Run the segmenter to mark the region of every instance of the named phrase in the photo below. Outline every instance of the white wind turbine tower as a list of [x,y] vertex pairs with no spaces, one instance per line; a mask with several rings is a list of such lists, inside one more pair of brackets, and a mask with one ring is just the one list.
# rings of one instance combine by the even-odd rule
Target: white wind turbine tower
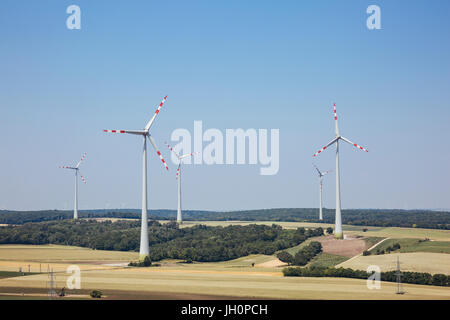
[[129,134],[138,135],[143,138],[143,164],[142,187],[142,202],[141,225],[140,252],[139,258],[141,261],[145,259],[146,256],[149,256],[148,222],[147,213],[147,137],[166,168],[166,170],[169,170],[167,165],[156,145],[156,144],[153,138],[150,134],[149,131],[156,117],[167,98],[166,95],[159,105],[153,116],[149,121],[143,130],[104,130],[104,132],[117,133],[125,133]]
[[334,108],[335,130],[335,138],[312,156],[315,157],[331,145],[336,143],[336,204],[335,227],[335,239],[342,239],[344,238],[342,230],[341,207],[340,189],[339,153],[339,141],[342,140],[364,151],[368,152],[369,151],[360,146],[341,136],[339,132],[337,117],[336,109],[336,105],[334,102]]
[[317,171],[319,176],[320,192],[320,202],[319,219],[322,220],[323,220],[322,209],[322,191],[323,177],[327,174],[331,172],[331,170],[330,170],[323,172],[322,173],[314,163],[313,165]]
[[67,166],[60,166],[60,168],[74,170],[75,174],[75,188],[74,207],[74,215],[73,219],[78,219],[78,172],[80,172],[80,176],[83,182],[86,184],[86,182],[84,178],[79,169],[79,167],[82,162],[85,158],[86,157],[86,153],[84,153],[81,159],[77,164],[77,165],[73,167]]
[[180,225],[182,223],[182,219],[181,200],[181,168],[182,160],[187,157],[199,154],[199,152],[197,152],[181,155],[175,152],[171,146],[165,142],[169,149],[174,153],[177,158],[179,162],[176,175],[176,178],[178,182],[178,196],[177,217],[177,221]]

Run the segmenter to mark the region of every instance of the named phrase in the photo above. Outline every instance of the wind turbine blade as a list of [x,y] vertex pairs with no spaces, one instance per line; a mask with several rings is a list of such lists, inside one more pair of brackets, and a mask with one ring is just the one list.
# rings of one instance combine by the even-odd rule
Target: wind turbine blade
[[85,158],[86,157],[86,153],[84,153],[81,159],[75,167],[78,168],[82,162]]
[[198,154],[200,154],[200,152],[195,152],[187,154],[186,154],[179,157],[181,159],[191,156]]
[[77,168],[66,166],[59,166],[59,168],[70,169],[75,169]]
[[165,96],[155,112],[155,113],[148,123],[147,124],[145,128],[145,131],[148,132],[148,131],[152,125],[156,117],[163,105],[167,98],[167,96]]
[[316,165],[313,163],[313,165],[319,174],[319,176],[322,176],[322,174]]
[[85,178],[83,176],[79,170],[80,176],[81,178],[84,183],[86,184]]
[[335,126],[335,130],[336,136],[339,136],[339,132],[338,123],[337,116],[336,105],[334,102],[334,114]]
[[336,137],[334,139],[321,149],[312,156],[315,157],[331,145],[337,141],[340,138]]
[[323,176],[327,174],[332,172],[332,170],[327,170],[329,171],[326,171],[322,174]]
[[145,131],[141,130],[106,130],[105,128],[104,132],[111,133],[133,134],[137,135],[141,135],[145,134]]
[[170,150],[175,154],[178,159],[180,159],[180,157],[173,149],[166,141],[165,143]]
[[368,152],[368,150],[357,144],[352,142],[344,137],[340,137],[343,138],[341,139],[348,143],[361,150]]
[[154,140],[152,136],[151,135],[147,135],[148,138],[154,148],[161,160],[167,171],[169,170],[169,169],[163,157],[162,156],[162,155],[158,149]]

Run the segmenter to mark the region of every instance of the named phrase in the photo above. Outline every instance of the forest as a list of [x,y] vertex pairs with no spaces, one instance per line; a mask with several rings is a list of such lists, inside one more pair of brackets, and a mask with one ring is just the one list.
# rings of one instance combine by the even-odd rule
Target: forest
[[[352,225],[365,226],[398,227],[411,227],[450,230],[450,212],[445,211],[419,210],[377,209],[343,209],[342,214],[343,223]],[[318,209],[306,208],[282,208],[278,209],[270,209],[226,212],[214,211],[184,210],[183,214],[184,220],[211,221],[227,221],[231,220],[244,221],[271,221],[276,222],[280,221],[293,222],[318,222]],[[39,211],[10,211],[2,210],[0,214],[0,224],[23,224],[29,222],[38,222],[71,219],[73,215],[72,211],[51,210]],[[140,209],[110,209],[108,210],[93,210],[79,211],[79,218],[117,218],[140,219]],[[149,218],[155,220],[176,220],[176,210],[148,210]],[[323,209],[324,223],[334,223],[334,209]]]
[[[256,224],[244,226],[213,227],[202,225],[184,228],[180,228],[176,222],[161,223],[154,221],[149,221],[149,235],[150,257],[152,261],[158,261],[162,259],[169,258],[203,262],[222,261],[233,259],[251,254],[273,254],[277,251],[298,245],[310,237],[323,235],[323,228],[309,229],[299,228],[295,230],[287,230],[278,225],[269,226]],[[0,227],[0,244],[55,244],[85,247],[100,250],[139,251],[140,221],[98,222],[94,220],[65,220],[57,221],[34,223],[27,223],[22,225]]]

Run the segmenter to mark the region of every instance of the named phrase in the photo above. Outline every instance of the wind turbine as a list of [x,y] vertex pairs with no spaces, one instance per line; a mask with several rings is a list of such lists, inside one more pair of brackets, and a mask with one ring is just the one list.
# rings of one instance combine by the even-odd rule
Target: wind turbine
[[322,209],[322,188],[323,176],[324,176],[332,171],[330,170],[323,172],[321,172],[315,164],[313,164],[313,165],[317,171],[319,175],[320,193],[320,204],[319,219],[322,220],[323,220]]
[[181,155],[175,152],[171,146],[165,142],[165,143],[170,150],[174,153],[177,158],[179,162],[177,169],[176,178],[178,182],[178,197],[177,218],[177,222],[182,225],[182,221],[181,200],[181,169],[182,159],[183,159],[190,156],[192,156],[200,153],[198,152],[197,152]]
[[[74,207],[74,215],[73,219],[78,219],[78,177],[79,167],[82,162],[85,158],[86,157],[86,153],[84,153],[81,159],[77,164],[77,165],[73,167],[67,166],[60,166],[60,168],[74,170],[75,174],[75,188]],[[80,171],[80,175],[82,180],[86,185],[86,182],[83,176]]]
[[369,151],[362,147],[357,144],[352,142],[346,138],[341,136],[339,132],[337,116],[336,109],[336,105],[334,102],[334,109],[335,131],[335,138],[312,156],[315,157],[331,145],[336,143],[336,203],[335,226],[335,239],[343,239],[341,212],[340,185],[339,156],[339,141],[342,140],[364,151],[368,152]]
[[166,95],[157,108],[153,116],[149,121],[143,130],[104,130],[104,132],[115,133],[123,133],[137,135],[141,136],[143,139],[143,165],[142,188],[142,201],[141,224],[140,252],[139,258],[142,262],[149,254],[148,223],[147,212],[147,138],[148,138],[162,162],[166,169],[169,170],[167,165],[165,161],[157,147],[155,142],[149,131],[155,119],[167,98]]

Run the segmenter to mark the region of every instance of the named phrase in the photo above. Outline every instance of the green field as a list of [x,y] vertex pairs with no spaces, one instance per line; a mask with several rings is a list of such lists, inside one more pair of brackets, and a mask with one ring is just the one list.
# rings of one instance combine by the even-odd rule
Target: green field
[[400,244],[401,248],[395,252],[407,253],[405,252],[424,252],[443,253],[450,254],[450,242],[444,241],[423,241],[423,239],[409,239],[405,238],[401,239],[393,239],[389,239],[385,241],[369,252],[374,255],[379,250],[381,251],[393,246],[396,243]]
[[341,256],[322,252],[315,257],[308,263],[307,267],[333,267],[349,259],[348,257]]
[[368,238],[364,238],[364,240],[366,243],[367,248],[370,248],[376,244],[386,238],[380,237],[366,237]]

